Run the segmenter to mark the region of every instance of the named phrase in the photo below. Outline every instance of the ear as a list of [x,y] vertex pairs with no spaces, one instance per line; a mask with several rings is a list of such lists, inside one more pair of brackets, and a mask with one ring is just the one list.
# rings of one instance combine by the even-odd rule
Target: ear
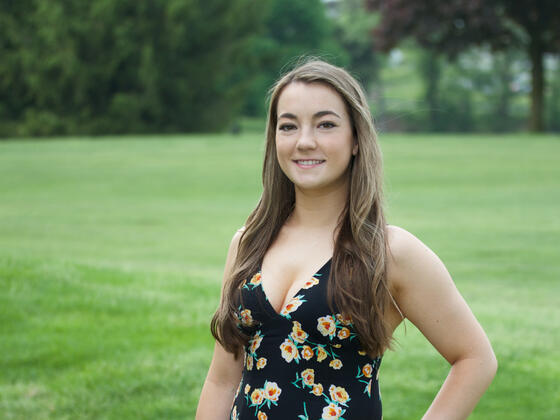
[[355,143],[352,151],[352,155],[355,156],[357,155],[358,151],[358,145],[359,144]]

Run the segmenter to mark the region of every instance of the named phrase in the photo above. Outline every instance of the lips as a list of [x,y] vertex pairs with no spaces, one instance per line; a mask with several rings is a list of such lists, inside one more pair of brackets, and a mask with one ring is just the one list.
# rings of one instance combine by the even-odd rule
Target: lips
[[300,168],[304,169],[308,169],[313,168],[319,166],[323,163],[325,162],[325,160],[313,159],[302,159],[298,160],[294,160],[293,162]]

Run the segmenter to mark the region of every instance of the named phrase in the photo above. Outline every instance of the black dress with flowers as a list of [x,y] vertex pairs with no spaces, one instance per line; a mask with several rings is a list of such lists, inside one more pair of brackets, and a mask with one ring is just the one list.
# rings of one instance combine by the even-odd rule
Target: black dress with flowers
[[331,263],[330,259],[296,294],[277,314],[262,289],[260,271],[242,285],[243,307],[239,307],[240,326],[253,336],[245,349],[243,375],[237,391],[230,415],[233,420],[264,419],[275,420],[363,420],[378,420],[382,419],[381,402],[378,384],[378,372],[381,358],[372,359],[362,350],[355,330],[351,322],[338,313],[332,313],[327,302],[327,285]]

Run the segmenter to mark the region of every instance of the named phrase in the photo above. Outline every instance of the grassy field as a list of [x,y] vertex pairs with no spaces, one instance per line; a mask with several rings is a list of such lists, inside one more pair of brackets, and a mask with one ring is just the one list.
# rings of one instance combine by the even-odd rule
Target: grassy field
[[[260,195],[261,135],[251,134],[236,137],[226,135],[104,138],[0,143],[0,419],[193,419],[200,389],[210,361],[213,342],[207,326],[218,300],[224,257],[233,232],[241,226]],[[413,232],[440,256],[491,339],[500,363],[497,377],[471,418],[499,420],[560,418],[560,308],[560,164],[560,139],[546,136],[418,136],[381,135],[385,159],[388,221]],[[380,376],[386,420],[419,419],[445,377],[448,367],[411,323],[397,331],[399,346],[385,356]]]

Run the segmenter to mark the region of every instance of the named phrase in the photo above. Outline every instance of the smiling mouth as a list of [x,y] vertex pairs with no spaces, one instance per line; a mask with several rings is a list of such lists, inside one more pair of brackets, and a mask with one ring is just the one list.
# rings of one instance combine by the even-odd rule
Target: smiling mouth
[[323,163],[326,160],[297,160],[293,161],[299,166],[302,167],[313,167]]

